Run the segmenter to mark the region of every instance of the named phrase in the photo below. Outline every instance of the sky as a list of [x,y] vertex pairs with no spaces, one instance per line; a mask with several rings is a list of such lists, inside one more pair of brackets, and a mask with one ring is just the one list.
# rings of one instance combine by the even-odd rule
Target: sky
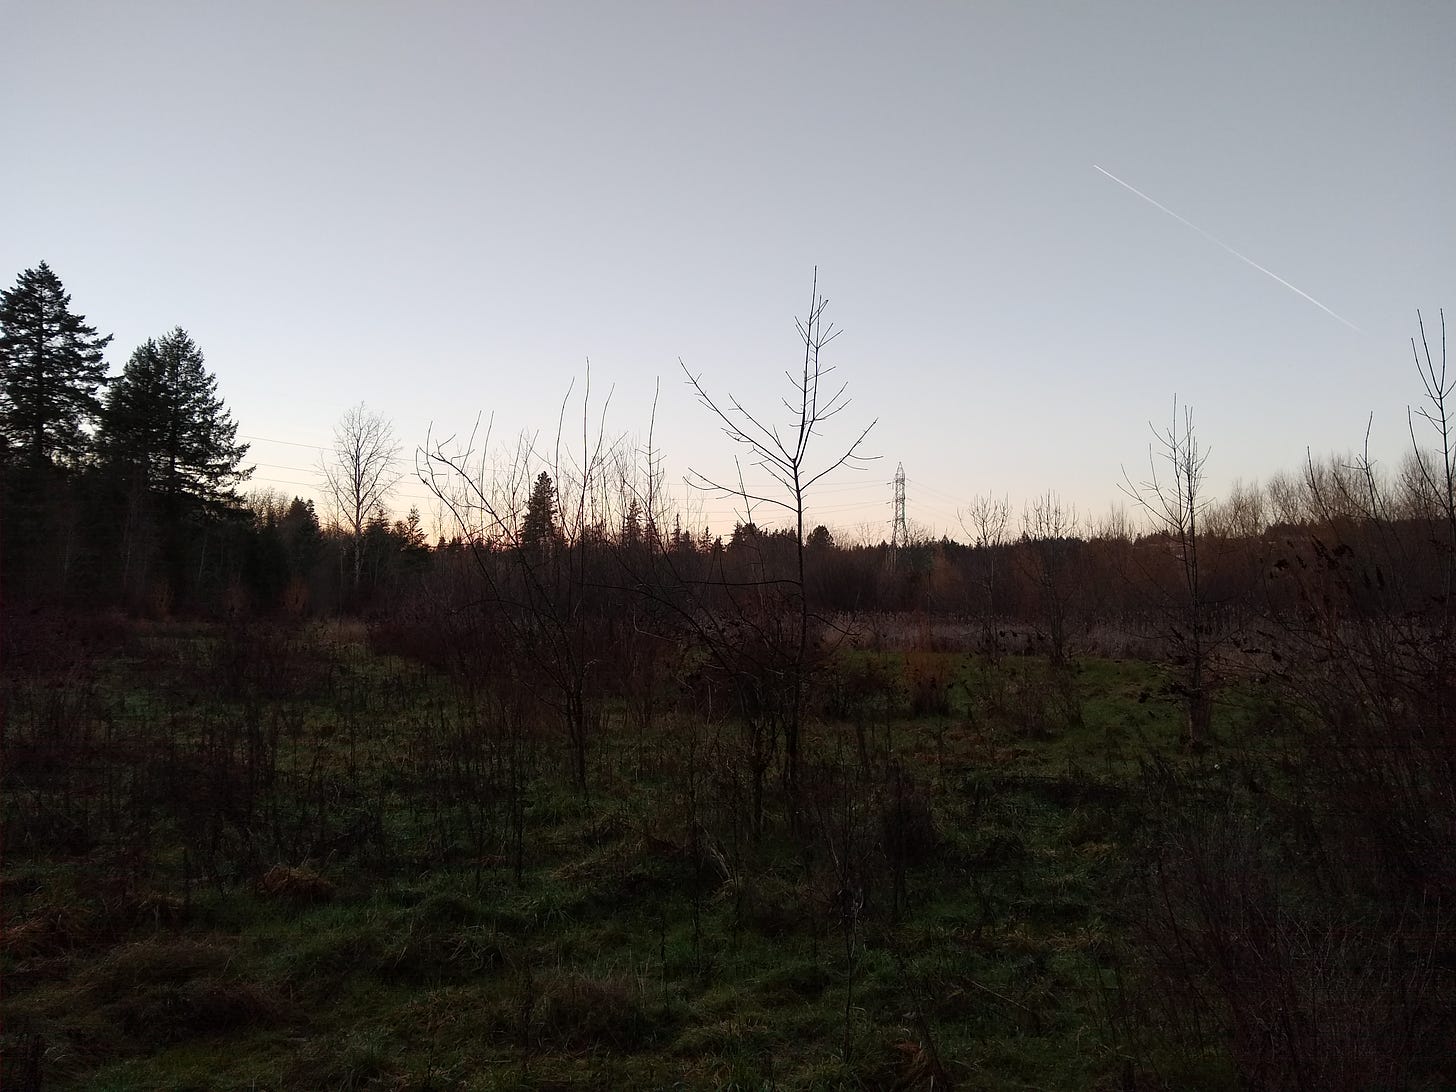
[[[1118,502],[1123,471],[1142,477],[1151,431],[1178,402],[1193,407],[1212,494],[1365,442],[1388,464],[1408,445],[1406,407],[1421,397],[1409,339],[1456,300],[1456,4],[1431,3],[739,3],[138,2],[0,1],[0,284],[47,260],[90,322],[115,336],[107,357],[117,372],[138,343],[182,325],[200,345],[257,467],[252,486],[317,496],[319,451],[346,410],[360,402],[391,419],[409,462],[425,438],[467,434],[480,415],[503,446],[525,432],[549,449],[568,390],[577,422],[585,377],[608,432],[642,445],[650,423],[676,493],[689,470],[731,478],[736,450],[685,385],[685,367],[712,392],[779,419],[814,275],[840,334],[823,356],[853,401],[816,442],[826,461],[870,422],[868,470],[832,474],[810,496],[810,518],[852,533],[887,534],[895,466],[905,466],[908,519],[930,533],[960,535],[955,512],[978,494],[1008,495],[1014,507],[1049,490],[1094,519]],[[731,528],[731,502],[698,495],[696,519]],[[432,508],[421,483],[405,479],[392,506]]]

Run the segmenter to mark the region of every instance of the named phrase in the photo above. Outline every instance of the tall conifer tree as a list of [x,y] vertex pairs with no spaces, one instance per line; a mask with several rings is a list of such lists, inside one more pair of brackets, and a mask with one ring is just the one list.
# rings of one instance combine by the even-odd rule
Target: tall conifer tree
[[533,559],[540,560],[550,549],[557,535],[556,514],[556,491],[553,481],[547,473],[542,471],[535,480],[520,529],[520,545]]
[[236,500],[233,488],[252,473],[240,464],[250,445],[237,443],[237,426],[217,394],[216,378],[205,369],[202,351],[180,326],[159,339],[150,339],[137,348],[107,394],[99,442],[107,459],[139,475],[148,490],[160,495],[174,512],[188,499],[213,510]]
[[73,462],[85,455],[90,442],[85,428],[102,410],[97,390],[106,383],[103,350],[111,340],[70,310],[70,297],[55,274],[44,261],[39,266],[21,273],[14,287],[0,294],[0,440],[6,453],[22,451],[29,462],[36,465],[54,460]]

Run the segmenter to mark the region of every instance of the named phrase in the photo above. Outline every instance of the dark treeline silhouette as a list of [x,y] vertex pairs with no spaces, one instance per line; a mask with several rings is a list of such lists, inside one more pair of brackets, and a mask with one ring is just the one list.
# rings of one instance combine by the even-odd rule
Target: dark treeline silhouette
[[[5,594],[11,603],[259,615],[387,611],[427,593],[432,581],[447,581],[463,550],[547,557],[569,538],[570,551],[597,556],[588,566],[604,583],[630,559],[655,554],[696,587],[720,577],[728,586],[793,578],[802,540],[804,597],[817,615],[904,613],[980,624],[976,648],[1044,653],[1057,660],[1082,651],[1166,653],[1170,631],[1156,623],[1184,579],[1178,531],[1158,522],[1139,532],[1125,516],[1090,527],[1051,493],[1027,506],[1020,523],[991,540],[918,539],[898,545],[892,567],[889,543],[842,543],[830,529],[736,523],[725,539],[640,495],[639,472],[617,460],[592,469],[591,496],[568,536],[551,501],[556,486],[547,470],[519,465],[503,475],[535,472],[515,526],[465,527],[429,544],[418,509],[393,519],[383,503],[396,476],[347,500],[343,530],[323,521],[312,502],[271,491],[239,492],[252,471],[200,349],[180,327],[137,348],[119,376],[107,379],[99,355],[109,341],[74,313],[56,275],[43,262],[4,294],[0,420],[5,492],[4,555]],[[1444,594],[1441,549],[1446,528],[1437,452],[1413,452],[1388,479],[1355,457],[1313,461],[1295,473],[1277,473],[1262,487],[1237,483],[1222,502],[1195,497],[1202,548],[1200,593],[1210,615],[1198,625],[1222,637],[1246,631],[1258,617],[1292,610],[1294,593],[1278,578],[1312,542],[1340,544],[1361,557],[1381,550],[1381,589],[1395,611],[1431,611]],[[347,415],[339,435],[356,440],[389,425],[359,408]],[[948,626],[934,631],[937,640],[966,648],[971,633]]]
[[298,615],[360,608],[416,571],[427,550],[419,512],[391,521],[375,492],[359,496],[347,533],[322,523],[312,501],[267,493],[240,494],[252,470],[201,349],[181,327],[137,346],[118,376],[107,377],[101,353],[110,341],[75,313],[57,275],[44,263],[23,273],[0,301],[0,485],[4,507],[0,530],[0,574],[6,603],[12,607],[49,605],[89,609],[122,608],[148,614],[230,615],[242,611]]

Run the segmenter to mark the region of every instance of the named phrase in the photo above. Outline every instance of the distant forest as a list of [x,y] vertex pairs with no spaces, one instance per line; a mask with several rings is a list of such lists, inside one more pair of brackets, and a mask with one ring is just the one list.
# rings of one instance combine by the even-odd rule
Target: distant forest
[[[1169,606],[1193,594],[1217,635],[1241,632],[1260,613],[1288,609],[1303,593],[1294,556],[1310,549],[1335,555],[1362,587],[1378,569],[1380,590],[1404,611],[1428,611],[1445,601],[1452,522],[1450,383],[1422,339],[1415,360],[1432,402],[1412,418],[1415,444],[1392,474],[1361,458],[1329,457],[1210,499],[1192,418],[1176,409],[1146,473],[1123,482],[1128,514],[1091,520],[1050,491],[1016,510],[1007,498],[983,494],[959,512],[963,539],[910,536],[901,542],[839,542],[829,527],[801,525],[813,487],[766,499],[703,479],[693,483],[728,494],[753,517],[725,535],[689,525],[665,503],[658,451],[634,452],[624,438],[594,435],[573,456],[548,466],[524,445],[506,465],[486,463],[480,451],[421,449],[413,461],[454,528],[431,543],[418,508],[392,513],[389,496],[408,466],[387,420],[359,406],[344,413],[319,472],[329,510],[270,489],[248,491],[248,453],[199,346],[181,326],[150,339],[133,351],[118,375],[108,376],[102,353],[111,341],[75,311],[58,276],[43,263],[21,274],[0,305],[0,465],[3,469],[3,588],[8,604],[118,609],[145,614],[312,616],[347,612],[381,616],[436,600],[486,557],[593,573],[587,582],[617,593],[669,581],[727,584],[792,578],[816,614],[907,612],[977,621],[980,642],[1062,655],[1100,640],[1167,637]],[[750,417],[735,439],[754,442]]]

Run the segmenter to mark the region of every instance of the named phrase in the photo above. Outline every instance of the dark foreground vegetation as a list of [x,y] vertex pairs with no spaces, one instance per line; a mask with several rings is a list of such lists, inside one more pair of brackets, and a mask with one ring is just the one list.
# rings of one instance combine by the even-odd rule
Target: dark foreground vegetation
[[5,1087],[173,1088],[820,1087],[1440,1087],[1449,1075],[1452,942],[1443,904],[1452,884],[1448,811],[1432,805],[1429,754],[1342,702],[1343,726],[1267,676],[1231,684],[1214,710],[1214,745],[1188,755],[1183,703],[1162,667],[1083,657],[1061,691],[1045,658],[844,649],[817,675],[795,802],[776,775],[756,811],[751,737],[731,703],[666,684],[651,706],[614,698],[595,719],[582,792],[573,750],[526,686],[490,685],[401,656],[396,626],[71,622],[48,614],[12,627],[6,692]]
[[1158,433],[1147,478],[1125,483],[1143,523],[1087,530],[1052,494],[1029,506],[1014,536],[1007,504],[985,497],[964,514],[971,540],[846,546],[804,521],[812,482],[855,458],[864,435],[820,461],[811,439],[843,403],[819,392],[822,301],[811,309],[786,424],[774,429],[690,377],[708,412],[772,482],[762,493],[738,486],[746,517],[727,540],[687,531],[662,501],[659,454],[586,428],[544,465],[531,445],[494,467],[475,449],[426,444],[416,466],[459,532],[428,546],[416,518],[390,523],[377,504],[392,456],[386,427],[360,408],[340,427],[338,525],[324,528],[305,501],[236,496],[244,449],[183,331],[141,347],[101,404],[99,355],[14,334],[60,285],[43,267],[5,296],[3,542],[3,1048],[4,1088],[1072,1088],[1434,1089],[1453,1086],[1456,976],[1456,439],[1445,359],[1417,356],[1427,394],[1413,455],[1394,478],[1362,458],[1336,460],[1211,503],[1191,416]]

